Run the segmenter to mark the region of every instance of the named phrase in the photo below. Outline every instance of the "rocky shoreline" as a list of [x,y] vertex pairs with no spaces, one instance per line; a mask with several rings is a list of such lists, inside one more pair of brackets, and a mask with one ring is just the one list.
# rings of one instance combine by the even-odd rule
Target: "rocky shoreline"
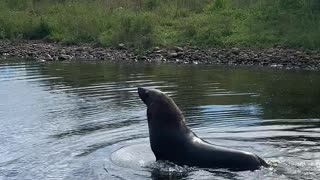
[[31,60],[35,60],[40,62],[63,61],[80,60],[84,61],[97,60],[101,60],[119,62],[119,61],[134,62],[165,63],[188,64],[215,64],[236,65],[259,66],[265,66],[277,68],[291,69],[320,70],[320,52],[314,51],[305,51],[293,49],[276,48],[262,49],[220,48],[213,48],[207,49],[191,47],[186,47],[162,48],[156,47],[143,53],[145,55],[140,55],[126,48],[124,44],[119,44],[119,48],[102,48],[89,45],[72,46],[68,46],[57,43],[51,43],[40,41],[33,41],[15,42],[2,40],[0,43],[0,61],[10,59],[19,58]]

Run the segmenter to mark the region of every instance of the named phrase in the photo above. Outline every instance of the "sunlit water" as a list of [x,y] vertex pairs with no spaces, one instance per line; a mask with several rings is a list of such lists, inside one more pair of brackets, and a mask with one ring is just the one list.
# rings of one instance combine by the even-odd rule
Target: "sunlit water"
[[[284,70],[187,65],[123,64],[101,63],[69,63],[39,64],[15,62],[1,62],[0,70],[0,179],[28,179],[32,180],[53,179],[140,179],[300,179],[319,179],[320,172],[320,73],[309,71],[290,71]],[[157,88],[165,92],[172,97],[185,114],[187,123],[197,135],[214,144],[257,153],[273,166],[255,171],[232,172],[224,169],[201,169],[194,167],[182,167],[166,162],[156,162],[149,145],[149,137],[146,116],[146,108],[136,93],[138,86]]]

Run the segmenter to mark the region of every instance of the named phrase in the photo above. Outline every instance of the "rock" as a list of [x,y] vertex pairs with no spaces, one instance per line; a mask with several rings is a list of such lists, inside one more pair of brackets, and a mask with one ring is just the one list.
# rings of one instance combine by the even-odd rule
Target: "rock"
[[154,47],[153,50],[155,51],[159,51],[161,49],[158,47]]
[[64,54],[61,54],[58,58],[58,60],[62,61],[67,60],[71,60],[72,58],[72,56]]
[[60,52],[60,54],[66,54],[66,53],[65,49],[61,49]]
[[153,53],[160,54],[164,51],[162,50],[158,50]]
[[174,52],[168,52],[168,57],[173,58],[178,56],[178,53]]
[[119,45],[118,43],[118,48],[121,49],[126,49],[125,44],[121,43]]
[[174,50],[177,52],[181,52],[184,51],[183,48],[177,46],[175,48],[174,46]]
[[45,63],[47,61],[43,59],[39,59],[38,61],[42,63]]
[[163,56],[160,54],[155,57],[155,61],[162,61],[163,60]]
[[44,60],[49,61],[53,61],[54,60],[50,54],[45,54],[44,59]]
[[235,47],[231,49],[231,51],[232,53],[237,55],[240,54],[240,49]]
[[26,54],[30,57],[37,57],[37,53],[35,52],[29,52]]
[[180,56],[184,55],[186,53],[182,52],[178,52],[177,55]]
[[139,59],[144,60],[146,60],[149,59],[145,56],[143,56]]
[[271,64],[270,67],[277,67],[282,68],[284,66],[281,64]]

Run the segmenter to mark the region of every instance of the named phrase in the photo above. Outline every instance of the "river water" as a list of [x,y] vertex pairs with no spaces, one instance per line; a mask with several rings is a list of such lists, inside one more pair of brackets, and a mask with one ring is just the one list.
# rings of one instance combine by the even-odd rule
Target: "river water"
[[[130,180],[139,179],[192,179],[196,180],[205,179],[320,179],[320,72],[280,70],[265,68],[234,67],[189,65],[122,64],[95,62],[97,63],[62,63],[42,64],[10,61],[12,62],[0,62],[0,179],[28,179],[32,180],[55,179],[126,179]],[[160,89],[172,97],[184,113],[188,125],[197,135],[213,144],[253,152],[264,158],[272,167],[254,171],[233,172],[222,169],[201,169],[194,167],[179,166],[166,162],[156,162],[149,145],[149,137],[146,116],[146,107],[138,96],[136,88],[140,86]]]

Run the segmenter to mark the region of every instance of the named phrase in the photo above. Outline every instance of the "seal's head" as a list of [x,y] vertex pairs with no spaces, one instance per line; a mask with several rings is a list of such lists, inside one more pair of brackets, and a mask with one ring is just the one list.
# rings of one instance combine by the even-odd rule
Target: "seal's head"
[[155,89],[149,89],[140,87],[139,86],[138,91],[139,96],[144,103],[149,107],[151,104],[151,103],[156,101],[158,97],[160,99],[161,99],[160,96],[164,96],[166,95],[162,93],[162,92]]
[[182,122],[184,122],[184,118],[179,108],[178,107],[171,98],[164,93],[158,90],[154,89],[149,89],[140,87],[139,86],[138,91],[139,96],[143,102],[147,105],[147,116],[149,124],[149,126],[152,121],[152,125],[162,125],[160,124],[166,125],[171,124],[171,125],[175,124],[179,124]]

